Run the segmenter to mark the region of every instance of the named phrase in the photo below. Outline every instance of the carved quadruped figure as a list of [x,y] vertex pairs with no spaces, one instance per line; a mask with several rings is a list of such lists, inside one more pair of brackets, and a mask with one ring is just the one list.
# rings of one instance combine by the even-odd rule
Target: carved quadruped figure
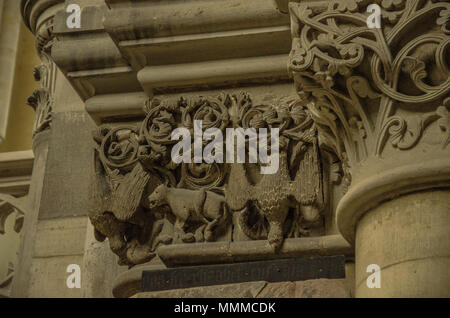
[[[169,205],[171,212],[176,216],[175,228],[181,235],[181,240],[187,243],[191,242],[212,241],[214,238],[214,233],[227,225],[228,211],[228,207],[225,201],[225,198],[211,191],[199,190],[193,190],[172,188],[164,184],[160,184],[148,198],[149,207],[153,208],[164,205]],[[202,224],[195,230],[195,234],[191,233],[186,233],[186,221],[194,222],[198,222]]]
[[[324,203],[322,180],[322,168],[319,156],[317,130],[309,112],[296,98],[287,97],[272,104],[255,104],[249,94],[244,92],[239,94],[222,94],[217,97],[198,97],[149,101],[145,106],[146,117],[142,123],[135,125],[103,125],[93,134],[97,145],[94,152],[94,178],[89,215],[99,241],[108,238],[113,252],[119,256],[119,263],[131,266],[148,262],[157,254],[159,246],[169,244],[181,245],[186,243],[220,241],[231,241],[242,238],[246,240],[268,240],[275,251],[282,246],[284,238],[306,236],[310,226],[319,231],[325,226],[320,222]],[[223,133],[229,128],[264,129],[268,132],[278,131],[279,141],[275,145],[280,148],[279,169],[273,174],[263,175],[260,168],[270,163],[264,161],[250,164],[207,162],[196,163],[174,162],[171,157],[172,150],[177,141],[170,138],[175,128],[186,128],[193,137],[195,120],[202,120],[202,132],[214,127]],[[272,156],[272,142],[267,142],[265,146]],[[269,133],[263,136],[269,141],[274,136]],[[231,214],[241,212],[236,218]],[[203,147],[210,141],[203,140]],[[245,147],[250,142],[246,138]]]

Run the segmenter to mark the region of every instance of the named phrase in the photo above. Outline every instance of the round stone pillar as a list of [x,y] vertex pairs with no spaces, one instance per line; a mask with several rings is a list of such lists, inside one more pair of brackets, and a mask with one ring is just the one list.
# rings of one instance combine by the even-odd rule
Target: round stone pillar
[[[357,178],[341,200],[337,210],[337,223],[341,232],[355,247],[355,297],[450,297],[450,190],[449,186],[450,164],[447,156],[438,149],[434,149],[434,155],[442,159],[432,159],[433,152],[423,156],[424,151],[412,151],[409,155],[417,160],[408,160],[406,153],[366,165],[367,172],[354,168],[354,174],[361,177]],[[380,286],[373,286],[374,279],[380,279]],[[416,150],[428,148],[428,145],[418,145]],[[378,278],[373,274],[376,267],[380,270]],[[377,173],[370,172],[369,166],[373,168]],[[394,168],[388,168],[390,165],[398,165]]]

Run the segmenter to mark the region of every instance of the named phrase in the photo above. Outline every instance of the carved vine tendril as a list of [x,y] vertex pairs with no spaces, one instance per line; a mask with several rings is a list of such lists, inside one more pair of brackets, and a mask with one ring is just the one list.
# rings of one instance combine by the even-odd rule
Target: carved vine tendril
[[[447,108],[440,106],[450,91],[450,73],[448,65],[448,56],[450,48],[449,24],[450,16],[450,5],[448,1],[390,0],[375,1],[381,7],[383,25],[381,29],[368,29],[366,7],[374,1],[348,0],[342,1],[290,3],[293,38],[289,66],[294,78],[300,98],[307,104],[318,127],[322,145],[332,148],[342,161],[348,159],[350,165],[358,162],[372,154],[381,155],[388,139],[396,149],[406,150],[416,146],[427,127],[436,121],[445,135],[443,144],[448,144]],[[404,118],[404,112],[398,113],[399,108],[406,109],[411,105],[425,105],[430,111],[423,115]]]

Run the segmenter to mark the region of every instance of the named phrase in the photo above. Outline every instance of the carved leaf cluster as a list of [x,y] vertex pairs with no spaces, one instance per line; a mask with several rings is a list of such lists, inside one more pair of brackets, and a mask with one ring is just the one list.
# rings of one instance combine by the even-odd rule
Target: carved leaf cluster
[[[440,118],[437,124],[445,134],[444,140],[448,139],[448,124],[446,120],[446,106],[442,106],[450,91],[450,78],[448,61],[450,40],[449,29],[450,7],[449,1],[393,0],[367,1],[348,0],[340,1],[290,3],[293,38],[289,67],[294,78],[299,96],[308,107],[319,129],[320,144],[333,150],[342,161],[349,160],[344,166],[352,166],[370,156],[381,156],[388,142],[397,149],[406,150],[417,145],[426,129]],[[369,3],[377,3],[382,9],[383,22],[381,29],[368,29],[366,8]],[[422,115],[414,114],[419,105],[423,108]],[[443,142],[445,148],[449,142]]]

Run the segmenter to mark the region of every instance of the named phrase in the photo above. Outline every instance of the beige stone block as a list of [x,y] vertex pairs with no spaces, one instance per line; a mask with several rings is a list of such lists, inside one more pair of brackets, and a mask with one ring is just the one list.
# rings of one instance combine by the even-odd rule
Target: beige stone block
[[71,264],[75,264],[80,265],[82,272],[83,256],[81,255],[74,255],[72,256],[61,256],[45,258],[35,258],[32,260],[30,285],[28,297],[35,298],[77,298],[82,296],[83,281],[81,281],[81,289],[72,289],[68,288],[66,283],[67,279],[71,273],[66,273],[67,267]]
[[63,218],[44,220],[39,220],[37,227],[36,239],[34,253],[34,257],[44,257],[59,256],[83,254],[88,218],[86,217],[71,217],[69,218]]
[[259,293],[257,297],[260,298],[291,298],[295,297],[295,292],[296,284],[293,282],[278,282],[276,283],[268,283],[266,287]]

